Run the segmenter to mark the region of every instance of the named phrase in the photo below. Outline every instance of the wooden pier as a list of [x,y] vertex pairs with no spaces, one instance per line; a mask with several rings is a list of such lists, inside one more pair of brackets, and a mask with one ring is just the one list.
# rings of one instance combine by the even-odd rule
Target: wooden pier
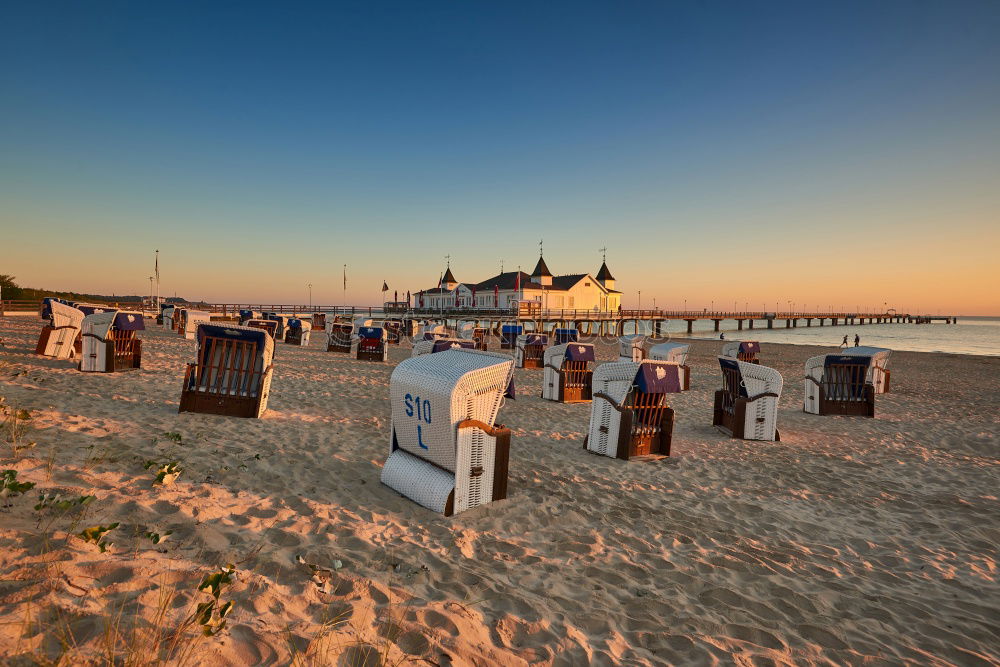
[[[544,309],[522,302],[519,310],[499,309],[456,308],[451,309],[407,308],[401,303],[387,308],[375,306],[366,307],[294,304],[229,303],[225,304],[187,304],[224,316],[236,315],[242,309],[283,313],[300,313],[323,312],[359,317],[425,320],[455,325],[459,322],[473,322],[480,326],[496,328],[503,324],[520,324],[530,331],[557,327],[578,329],[584,334],[621,335],[628,330],[638,331],[641,323],[649,323],[649,330],[655,335],[660,335],[667,321],[680,320],[687,322],[686,332],[692,334],[695,321],[713,321],[713,331],[720,331],[723,320],[734,320],[739,331],[762,327],[767,329],[780,328],[797,328],[802,323],[805,327],[897,323],[925,324],[934,322],[957,323],[957,316],[916,314],[856,312],[815,312],[793,311],[786,312],[689,310],[683,311],[655,309],[625,310],[610,312],[570,309]],[[0,301],[0,315],[11,312],[38,311],[41,301]],[[139,309],[140,304],[133,302],[107,305],[130,310]]]

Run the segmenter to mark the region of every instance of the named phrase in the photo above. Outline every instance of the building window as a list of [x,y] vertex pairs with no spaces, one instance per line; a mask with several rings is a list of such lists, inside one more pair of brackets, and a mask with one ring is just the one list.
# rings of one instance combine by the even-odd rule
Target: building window
[[589,282],[585,282],[585,287],[590,287],[591,285],[591,283]]
[[575,308],[575,297],[569,295],[568,300],[569,302],[568,307],[571,308]]

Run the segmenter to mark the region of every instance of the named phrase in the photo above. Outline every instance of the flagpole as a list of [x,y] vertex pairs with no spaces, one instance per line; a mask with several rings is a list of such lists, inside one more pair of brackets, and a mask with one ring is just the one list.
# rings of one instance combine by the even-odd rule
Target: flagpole
[[346,288],[347,284],[346,271],[347,266],[345,263],[343,266],[343,302],[346,314],[346,310],[347,306],[346,301]]
[[155,298],[155,308],[158,313],[160,306],[160,277],[158,265],[158,256],[160,250],[156,249],[155,254],[155,289],[156,293]]

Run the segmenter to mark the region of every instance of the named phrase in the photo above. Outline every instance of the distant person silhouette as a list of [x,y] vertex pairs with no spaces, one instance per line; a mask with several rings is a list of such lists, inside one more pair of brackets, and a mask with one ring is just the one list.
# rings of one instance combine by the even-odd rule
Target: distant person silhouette
[[725,337],[724,333],[720,333],[720,340],[724,340],[725,338]]
[[839,347],[842,349],[847,347],[848,345],[848,336],[844,335],[842,342]]
[[854,340],[854,346],[857,347],[859,346],[860,342],[860,336],[857,334],[856,333]]

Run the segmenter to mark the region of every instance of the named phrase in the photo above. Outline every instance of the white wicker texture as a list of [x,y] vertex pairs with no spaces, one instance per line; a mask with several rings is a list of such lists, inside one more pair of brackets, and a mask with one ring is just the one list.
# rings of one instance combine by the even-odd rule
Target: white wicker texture
[[618,444],[621,421],[621,414],[605,399],[596,395],[602,393],[610,396],[620,405],[625,399],[633,385],[634,378],[640,366],[638,362],[620,361],[602,364],[595,369],[593,375],[593,398],[588,433],[587,450],[614,458],[618,453]]
[[[804,396],[804,403],[803,407],[805,412],[813,414],[819,414],[819,400],[820,388],[818,384],[822,382],[826,355],[820,355],[809,358],[805,363]],[[811,381],[809,378],[813,378],[816,382]]]
[[668,342],[652,346],[649,351],[648,358],[652,360],[668,361],[675,362],[681,365],[686,365],[689,351],[689,344],[673,342]]
[[774,440],[777,427],[778,402],[782,389],[783,381],[779,371],[761,365],[736,360],[749,398],[762,393],[776,393],[778,397],[765,397],[747,404],[745,428],[745,439],[754,440]]
[[381,474],[381,482],[422,506],[439,513],[445,512],[448,497],[455,487],[455,476],[448,472],[426,461],[403,450],[397,450],[389,454]]
[[731,342],[727,342],[723,344],[721,352],[721,356],[726,357],[732,358],[736,358],[739,351],[740,341],[733,341]]
[[176,309],[175,306],[166,306],[162,311],[163,327],[168,330],[173,328],[173,319],[174,313]]
[[457,333],[458,338],[465,339],[472,339],[476,326],[474,322],[468,322],[462,324]]
[[70,359],[75,355],[74,344],[80,332],[83,321],[85,317],[84,313],[78,309],[56,301],[52,301],[50,322],[54,330],[50,332],[43,354],[59,359]]
[[566,357],[567,344],[562,344],[548,347],[544,350],[543,357],[542,399],[559,401],[559,386],[560,382],[559,373],[556,369],[561,369]]
[[204,323],[209,323],[211,320],[211,314],[207,311],[188,310],[186,314],[184,337],[187,339],[194,339],[195,337],[198,325]]
[[116,309],[101,313],[94,313],[85,317],[83,321],[81,330],[82,346],[80,370],[84,372],[103,372],[107,367],[107,350],[106,339],[110,331],[118,312]]
[[867,379],[874,385],[876,394],[885,393],[887,389],[887,373],[889,361],[892,351],[891,349],[867,346],[858,346],[856,347],[849,347],[839,353],[841,354],[855,356],[871,356],[872,360]]
[[640,334],[631,334],[619,337],[619,361],[627,361],[640,362],[647,357],[647,336]]
[[[391,430],[400,449],[455,474],[454,513],[489,502],[492,496],[495,446],[495,439],[477,428],[456,429],[459,423],[469,418],[492,426],[513,373],[513,363],[509,356],[486,352],[453,349],[434,354],[425,354],[405,360],[396,367],[390,380],[391,414]],[[472,468],[482,468],[482,475],[471,475]],[[402,493],[402,489],[389,485]]]

